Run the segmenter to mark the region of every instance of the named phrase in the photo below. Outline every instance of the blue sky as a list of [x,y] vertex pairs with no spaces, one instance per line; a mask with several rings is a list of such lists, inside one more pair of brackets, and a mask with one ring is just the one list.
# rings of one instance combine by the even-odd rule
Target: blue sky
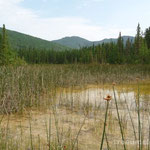
[[135,35],[138,22],[140,23],[143,30],[150,26],[150,10],[149,8],[150,4],[150,0],[0,0],[0,20],[1,24],[5,23],[7,28],[13,30],[28,34],[45,39],[49,40],[53,40],[61,38],[67,36],[79,36],[93,41],[96,40],[100,40],[106,38],[114,38],[118,37],[119,32],[122,32],[122,35]]

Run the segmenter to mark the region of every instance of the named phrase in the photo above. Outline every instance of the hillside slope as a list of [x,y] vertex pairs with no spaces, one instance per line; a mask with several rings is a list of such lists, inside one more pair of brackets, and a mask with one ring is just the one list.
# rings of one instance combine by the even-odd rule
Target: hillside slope
[[[8,39],[10,44],[13,49],[15,49],[27,47],[42,49],[46,49],[61,50],[69,49],[68,47],[61,45],[57,43],[52,42],[38,38],[28,35],[21,33],[15,31],[7,30]],[[2,28],[0,28],[0,33],[2,32]]]

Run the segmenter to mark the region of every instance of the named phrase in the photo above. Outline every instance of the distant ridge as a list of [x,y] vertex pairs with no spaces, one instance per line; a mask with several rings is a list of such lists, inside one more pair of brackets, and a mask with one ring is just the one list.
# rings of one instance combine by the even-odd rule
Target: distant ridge
[[[72,48],[79,49],[80,47],[91,46],[94,44],[95,45],[101,44],[104,43],[117,42],[117,38],[104,39],[100,41],[89,41],[83,38],[77,36],[73,36],[71,37],[66,37],[58,40],[54,40],[53,42],[66,46]],[[134,41],[134,37],[130,36],[122,36],[124,43],[126,42],[128,38],[132,41]]]

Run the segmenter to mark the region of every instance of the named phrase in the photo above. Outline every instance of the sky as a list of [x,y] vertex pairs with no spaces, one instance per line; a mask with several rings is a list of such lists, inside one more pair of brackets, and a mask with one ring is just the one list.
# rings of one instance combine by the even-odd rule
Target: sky
[[150,10],[149,8],[150,4],[150,0],[0,0],[0,27],[5,23],[7,29],[16,31],[37,37],[48,40],[54,40],[62,38],[68,36],[79,36],[88,40],[95,41],[101,40],[105,38],[117,38],[120,32],[125,35],[135,36],[138,23],[140,23],[141,27],[143,31],[150,26]]

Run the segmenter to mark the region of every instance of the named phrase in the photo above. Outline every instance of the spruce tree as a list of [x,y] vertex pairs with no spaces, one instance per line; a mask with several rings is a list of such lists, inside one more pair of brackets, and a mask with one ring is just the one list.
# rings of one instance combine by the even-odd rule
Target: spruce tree
[[137,33],[135,39],[135,55],[138,55],[139,53],[139,52],[141,45],[142,41],[141,30],[139,22],[137,28]]
[[121,35],[121,31],[119,34],[119,36],[117,42],[119,52],[122,53],[123,53],[123,40]]
[[1,41],[2,39],[1,46],[1,65],[4,65],[9,63],[9,59],[8,48],[8,42],[6,32],[5,25],[3,25],[2,34],[2,36]]
[[131,42],[129,38],[128,38],[126,42],[125,51],[127,57],[130,53],[131,46]]
[[143,38],[141,45],[141,46],[139,50],[139,60],[140,58],[139,62],[143,64],[146,63],[148,63],[149,59],[149,51],[147,47],[147,45],[144,39]]
[[117,42],[118,56],[118,62],[119,64],[123,62],[123,48],[124,50],[123,46],[124,48],[123,44],[123,40],[121,35],[121,31],[119,34],[119,36]]
[[145,38],[148,49],[150,49],[150,27],[146,29],[145,34]]
[[2,35],[0,33],[0,64],[2,64],[2,59],[3,55],[2,48]]
[[0,33],[0,51],[1,53],[2,45],[2,35]]

